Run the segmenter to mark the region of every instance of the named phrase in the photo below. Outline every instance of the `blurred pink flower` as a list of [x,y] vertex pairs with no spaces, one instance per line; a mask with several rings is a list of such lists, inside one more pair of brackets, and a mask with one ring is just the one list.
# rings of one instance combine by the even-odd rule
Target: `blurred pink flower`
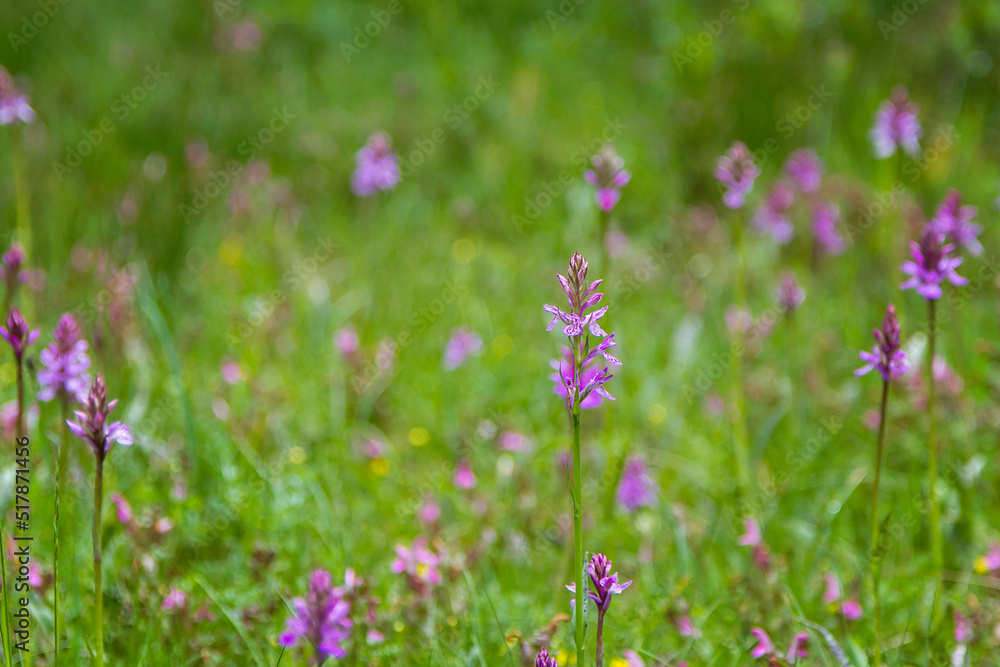
[[163,611],[182,610],[186,603],[186,594],[182,591],[174,587],[170,587],[167,596],[162,600],[161,608]]
[[244,380],[244,376],[241,367],[235,362],[231,360],[228,360],[223,363],[221,371],[224,381],[230,385],[234,385]]
[[468,462],[463,460],[457,464],[454,476],[454,484],[458,487],[464,489],[470,489],[476,486],[477,480]]
[[766,632],[759,627],[751,628],[751,633],[756,640],[756,644],[751,652],[751,656],[758,659],[770,654],[774,653],[774,646]]
[[427,547],[427,541],[423,538],[418,538],[412,543],[412,547],[398,545],[394,548],[397,558],[391,563],[391,571],[397,574],[406,574],[411,587],[419,593],[428,593],[431,587],[442,583],[442,576],[438,567],[441,562],[441,558]]
[[822,599],[825,604],[831,604],[840,599],[840,587],[836,575],[828,572],[824,574],[825,587]]
[[426,524],[431,524],[437,521],[441,513],[440,505],[432,498],[425,498],[417,514],[419,520]]
[[762,534],[759,526],[755,519],[751,517],[744,517],[744,534],[739,537],[738,542],[739,546],[759,546],[762,542]]
[[500,448],[505,451],[518,452],[525,451],[530,448],[530,441],[528,437],[516,431],[504,431],[497,439],[497,443]]
[[336,331],[333,337],[334,345],[343,356],[349,357],[357,351],[359,346],[359,339],[353,327],[349,325]]
[[635,651],[631,650],[625,650],[622,655],[627,667],[645,667],[645,663]]
[[260,28],[252,21],[247,20],[237,24],[232,30],[231,35],[232,44],[235,49],[241,51],[249,51],[256,50],[259,46],[261,41],[262,35]]
[[860,604],[855,600],[844,600],[842,607],[842,614],[848,621],[852,621],[862,617],[863,614],[863,610]]
[[116,515],[119,522],[127,527],[132,523],[134,516],[131,507],[124,497],[116,492],[109,494],[109,498],[116,507],[117,513]]

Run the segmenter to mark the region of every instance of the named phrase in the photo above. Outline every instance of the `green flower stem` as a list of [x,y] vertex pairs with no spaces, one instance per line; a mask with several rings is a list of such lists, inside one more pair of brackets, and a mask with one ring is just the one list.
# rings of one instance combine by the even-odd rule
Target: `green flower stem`
[[101,521],[103,493],[103,457],[98,454],[96,469],[94,496],[94,510],[92,534],[93,544],[95,594],[95,614],[94,618],[95,640],[95,667],[103,667],[103,610],[102,577]]
[[61,408],[61,442],[56,456],[57,466],[55,478],[54,513],[53,523],[54,537],[53,578],[53,603],[54,635],[53,664],[57,667],[59,663],[60,649],[59,645],[60,635],[59,593],[60,537],[60,499],[65,473],[69,431],[67,422],[69,413],[68,406],[68,398],[63,397]]
[[937,492],[937,461],[938,455],[935,434],[935,387],[933,370],[936,342],[936,300],[928,299],[929,310],[927,366],[928,400],[927,407],[930,421],[929,428],[929,471],[930,517],[932,549],[934,568],[935,592],[933,600],[931,621],[933,627],[938,621],[940,605],[941,585],[940,577],[943,567],[943,558],[942,539],[940,527],[940,510]]
[[889,391],[889,381],[884,379],[880,413],[880,420],[876,451],[875,474],[874,485],[872,497],[872,516],[871,551],[872,581],[874,601],[874,609],[873,613],[875,630],[874,653],[874,667],[881,667],[881,630],[880,585],[881,555],[879,551],[879,495],[881,471],[887,416],[887,403]]
[[573,404],[572,411],[573,433],[573,447],[572,451],[573,465],[573,486],[572,490],[574,510],[574,571],[576,575],[575,611],[575,626],[574,633],[577,656],[577,665],[582,667],[585,663],[584,610],[583,602],[584,596],[583,557],[582,494],[581,477],[580,410],[578,397]]

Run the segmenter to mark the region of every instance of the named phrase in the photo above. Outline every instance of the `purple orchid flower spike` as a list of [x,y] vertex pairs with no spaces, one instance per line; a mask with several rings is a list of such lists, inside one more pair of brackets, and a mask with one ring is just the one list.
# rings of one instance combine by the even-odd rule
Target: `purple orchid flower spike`
[[755,164],[752,156],[746,145],[741,142],[735,142],[718,161],[715,172],[715,176],[726,190],[722,198],[725,205],[731,209],[741,208],[745,203],[745,197],[752,190],[754,182],[761,172],[760,168]]
[[18,309],[12,308],[7,320],[6,326],[0,327],[0,336],[9,343],[19,364],[28,346],[35,342],[40,334],[39,330],[31,330]]
[[108,402],[105,381],[101,375],[96,375],[84,404],[84,409],[75,413],[77,421],[66,421],[71,432],[89,444],[101,463],[110,451],[115,442],[127,447],[133,444],[133,438],[128,426],[119,421],[107,424],[108,417],[118,402],[117,399]]
[[823,173],[823,167],[821,161],[813,150],[807,148],[797,150],[790,155],[785,165],[785,171],[788,177],[805,193],[813,193],[819,189]]
[[800,286],[793,273],[786,272],[782,274],[779,286],[775,293],[775,301],[787,313],[792,315],[804,301],[806,296],[805,290]]
[[642,507],[648,507],[655,504],[658,491],[658,487],[655,481],[650,476],[649,471],[643,458],[637,456],[629,458],[624,467],[620,483],[616,493],[616,499],[619,505],[627,512],[631,513]]
[[838,230],[840,215],[839,210],[835,205],[822,202],[815,207],[813,213],[813,234],[825,253],[832,255],[839,255],[845,250],[846,244]]
[[48,401],[58,397],[62,400],[71,398],[83,404],[86,400],[89,376],[86,372],[90,365],[90,360],[86,352],[88,346],[86,341],[81,339],[79,327],[71,314],[64,314],[53,332],[54,342],[40,352],[39,357],[43,368],[38,371],[38,381],[41,388],[38,395],[39,400]]
[[621,190],[630,180],[631,174],[624,170],[624,160],[615,153],[614,148],[611,144],[606,144],[592,159],[592,168],[584,173],[585,180],[595,188],[595,200],[601,210],[605,212],[610,212],[620,200]]
[[[603,330],[598,322],[608,310],[607,306],[593,310],[604,295],[597,290],[602,281],[598,280],[592,283],[587,282],[588,262],[578,253],[571,258],[568,270],[568,277],[557,276],[570,304],[569,312],[565,312],[554,306],[545,305],[544,310],[553,316],[546,330],[551,331],[560,321],[563,325],[563,332],[569,339],[570,347],[563,350],[563,359],[551,362],[557,372],[552,376],[557,394],[566,397],[570,408],[578,401],[581,409],[596,407],[602,399],[615,400],[603,386],[613,377],[599,357],[609,364],[618,366],[622,363],[608,351],[616,346],[615,335]],[[590,348],[590,336],[601,339],[595,347]]]
[[952,284],[959,286],[967,284],[968,280],[958,274],[955,269],[962,264],[962,258],[949,256],[954,247],[953,243],[942,245],[942,236],[928,225],[919,242],[911,242],[912,261],[904,262],[901,268],[904,274],[911,276],[908,280],[901,284],[901,289],[915,289],[917,293],[929,300],[939,299],[942,295],[941,283],[946,279]]
[[350,617],[350,604],[342,598],[341,592],[333,586],[333,578],[327,570],[318,569],[310,577],[306,598],[296,598],[293,603],[296,614],[286,621],[286,629],[279,638],[279,643],[286,648],[294,646],[300,638],[306,639],[322,657],[344,658],[347,654],[342,644],[349,638],[353,623]]
[[760,234],[770,235],[773,240],[780,244],[787,244],[792,238],[794,229],[788,217],[788,213],[794,201],[794,192],[787,182],[779,181],[769,192],[765,201],[757,211],[752,221],[754,226]]
[[974,256],[982,255],[983,248],[977,238],[982,228],[972,222],[976,215],[978,209],[974,206],[962,206],[960,191],[954,189],[950,189],[929,225],[932,230],[945,237],[957,246],[960,250],[964,249]]
[[371,136],[365,146],[360,149],[356,156],[356,168],[352,176],[351,184],[353,192],[360,197],[368,197],[380,191],[392,189],[400,180],[400,174],[397,157],[392,148],[390,136],[382,131]]
[[2,270],[4,281],[9,299],[20,283],[24,282],[27,278],[26,272],[22,270],[25,260],[25,252],[20,244],[14,243],[10,247],[3,255],[0,261],[0,270]]
[[546,648],[542,648],[539,653],[535,661],[535,667],[559,667],[555,658],[551,656]]
[[[603,666],[603,659],[604,649],[602,637],[605,616],[609,608],[613,596],[620,594],[631,585],[632,581],[625,582],[620,584],[618,580],[618,572],[612,573],[612,563],[605,555],[595,552],[587,566],[587,571],[589,578],[589,589],[586,594],[590,600],[594,601],[598,610],[598,623],[596,639],[596,663],[598,667]],[[571,592],[576,594],[576,583],[565,586]],[[571,600],[571,608],[575,608],[575,600]]]
[[871,353],[863,351],[859,353],[859,357],[865,362],[864,366],[855,371],[855,375],[859,377],[868,373],[874,369],[878,371],[887,382],[906,373],[911,368],[904,352],[901,348],[901,328],[893,305],[889,303],[881,328],[872,330],[877,344]]
[[19,120],[24,123],[31,123],[35,118],[35,114],[29,104],[27,95],[18,89],[13,78],[4,68],[0,66],[0,125],[9,125]]
[[913,157],[920,153],[919,141],[922,131],[917,116],[918,108],[908,100],[908,93],[904,87],[896,87],[891,98],[882,104],[876,114],[874,125],[870,132],[870,137],[876,157],[882,159],[890,157],[899,149]]

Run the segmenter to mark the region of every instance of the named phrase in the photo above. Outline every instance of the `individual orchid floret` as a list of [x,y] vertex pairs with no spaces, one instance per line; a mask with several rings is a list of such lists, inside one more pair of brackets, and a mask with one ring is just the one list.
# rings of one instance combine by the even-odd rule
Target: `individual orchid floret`
[[805,148],[793,152],[789,157],[785,165],[785,171],[788,177],[805,193],[812,193],[818,190],[824,170],[821,161],[813,150]]
[[117,404],[117,399],[108,402],[105,381],[101,375],[96,375],[84,404],[84,410],[74,412],[77,419],[67,421],[68,426],[72,432],[90,445],[99,461],[103,461],[115,442],[128,447],[134,442],[128,426],[119,421],[108,424],[108,416]]
[[792,238],[794,229],[788,217],[789,210],[794,201],[794,193],[788,183],[779,180],[768,194],[765,200],[756,213],[752,221],[759,233],[769,235],[776,242],[780,244],[787,244]]
[[922,130],[917,118],[918,108],[908,100],[908,93],[904,87],[896,87],[893,92],[891,99],[884,102],[876,113],[874,125],[870,132],[870,137],[876,157],[882,159],[892,156],[898,148],[914,158],[920,153],[919,141]]
[[542,648],[537,655],[535,662],[535,667],[558,667],[558,664],[555,658],[551,656],[546,648]]
[[35,114],[29,104],[27,95],[18,89],[13,78],[4,68],[0,66],[0,125],[9,125],[18,120],[24,123],[31,123],[35,118]]
[[877,344],[871,353],[863,351],[858,354],[865,365],[855,371],[855,375],[859,377],[868,373],[872,370],[878,370],[886,382],[907,372],[911,367],[901,346],[901,328],[893,305],[889,303],[881,328],[872,330]]
[[805,299],[806,294],[803,288],[800,286],[793,273],[789,272],[782,273],[780,284],[775,293],[775,300],[782,309],[787,313],[792,314],[802,304]]
[[595,200],[601,210],[605,212],[610,212],[618,202],[621,195],[620,191],[630,180],[630,172],[623,170],[624,160],[616,154],[611,144],[606,144],[591,160],[592,168],[584,173],[585,180],[595,188]]
[[832,255],[839,255],[845,250],[846,244],[838,230],[840,215],[839,210],[834,204],[820,203],[815,208],[813,214],[813,234],[825,253]]
[[372,135],[356,155],[356,168],[352,176],[351,183],[353,192],[359,197],[368,197],[380,191],[392,189],[399,181],[400,177],[397,157],[393,150],[389,135],[383,132],[379,132]]
[[724,204],[731,209],[741,208],[745,203],[746,195],[752,190],[755,179],[761,174],[760,168],[754,163],[752,155],[745,144],[737,141],[718,160],[715,172],[715,176],[726,190],[722,198]]
[[0,336],[9,343],[19,364],[28,346],[35,342],[40,334],[39,330],[31,330],[18,309],[14,307],[10,312],[5,326],[0,326]]
[[822,598],[823,603],[829,605],[834,603],[840,599],[841,592],[839,582],[837,578],[833,573],[828,572],[824,574],[824,592]]
[[322,657],[319,662],[328,657],[343,658],[347,655],[343,645],[350,635],[350,629],[353,625],[349,614],[350,606],[337,592],[333,585],[332,575],[325,570],[317,569],[310,578],[306,598],[296,598],[293,602],[295,613],[286,623],[286,629],[279,638],[279,643],[286,648],[294,646],[300,638],[306,639]]
[[903,262],[902,272],[912,277],[901,285],[901,289],[914,289],[923,297],[932,300],[942,297],[941,283],[946,279],[954,285],[965,285],[968,281],[954,270],[963,263],[961,258],[948,255],[954,248],[953,244],[942,245],[942,239],[940,235],[928,227],[924,232],[919,242],[911,242],[912,261]]
[[982,228],[972,222],[977,213],[977,208],[971,205],[963,206],[961,202],[961,193],[955,189],[950,189],[942,203],[939,207],[934,218],[929,223],[930,228],[957,246],[960,250],[964,249],[974,256],[981,255],[983,248],[977,238]]
[[654,506],[659,488],[650,475],[645,462],[641,457],[636,456],[629,458],[624,467],[620,483],[616,493],[617,503],[627,512],[633,512],[642,507]]
[[74,399],[82,404],[86,399],[88,385],[90,380],[87,370],[91,364],[87,354],[88,344],[81,337],[79,327],[71,314],[65,314],[60,319],[53,333],[54,342],[40,352],[39,358],[43,368],[39,369],[37,377],[41,388],[38,395],[39,400],[48,401],[58,397],[62,400]]
[[482,350],[483,342],[478,334],[464,327],[460,327],[453,330],[445,347],[443,363],[445,369],[453,370],[464,364],[469,357],[477,354]]

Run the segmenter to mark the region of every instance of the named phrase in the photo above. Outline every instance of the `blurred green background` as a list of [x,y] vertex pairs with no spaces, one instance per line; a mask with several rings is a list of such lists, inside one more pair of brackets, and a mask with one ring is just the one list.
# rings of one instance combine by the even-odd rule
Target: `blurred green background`
[[[877,381],[852,375],[888,300],[896,302],[912,358],[921,360],[927,307],[914,293],[900,293],[899,261],[949,186],[979,207],[984,256],[967,260],[961,273],[982,278],[950,305],[938,349],[965,384],[939,406],[947,570],[967,574],[998,529],[996,444],[999,433],[995,200],[998,194],[1000,5],[993,2],[518,2],[104,2],[42,0],[0,4],[6,34],[0,61],[30,95],[37,122],[5,128],[0,171],[2,237],[29,245],[29,263],[45,271],[45,285],[22,293],[26,313],[47,335],[63,311],[84,319],[96,363],[139,437],[110,458],[108,489],[123,494],[146,523],[167,515],[176,527],[153,541],[132,537],[105,511],[108,649],[113,664],[275,664],[277,634],[313,568],[356,569],[374,583],[386,643],[359,650],[360,665],[520,665],[520,642],[568,607],[570,503],[558,457],[568,446],[567,420],[546,376],[560,340],[545,334],[541,305],[563,299],[555,275],[580,250],[607,279],[608,322],[624,364],[610,386],[618,401],[584,416],[588,548],[606,552],[633,587],[616,600],[608,622],[609,660],[632,648],[650,664],[748,665],[749,627],[764,626],[783,647],[805,617],[829,628],[859,666],[871,638],[867,619],[849,624],[820,601],[824,571],[839,572],[846,595],[863,586],[873,434],[861,419],[878,401]],[[732,471],[733,441],[727,420],[704,408],[706,397],[731,397],[724,310],[734,301],[731,226],[747,223],[722,207],[713,174],[716,158],[736,139],[747,142],[764,170],[750,201],[756,207],[791,150],[812,146],[827,165],[826,192],[856,234],[844,256],[815,259],[807,214],[796,212],[796,238],[786,247],[750,236],[749,307],[765,312],[782,271],[794,270],[808,297],[795,319],[781,319],[747,358],[749,417],[757,494],[739,500]],[[888,664],[948,664],[952,629],[926,633],[928,543],[922,506],[926,421],[912,389],[893,394],[882,500],[893,521],[912,515],[885,560]],[[581,171],[604,140],[612,140],[633,175],[610,222],[630,240],[627,250],[599,270],[598,213]],[[924,153],[917,159],[875,161],[867,137],[874,112],[899,84],[920,108]],[[76,582],[67,583],[67,621],[78,648],[90,634],[89,461],[82,446],[74,454]],[[389,567],[393,546],[430,532],[450,557],[447,583],[431,611],[421,610]],[[979,614],[968,664],[997,664],[998,586],[956,577],[946,590],[948,608]],[[363,201],[350,193],[354,154],[377,129],[390,133],[406,176],[393,191]],[[612,496],[623,461],[631,453],[644,455],[661,489],[658,505],[632,516],[615,509]],[[776,562],[774,578],[760,576],[736,541],[747,513],[760,520]],[[475,330],[485,342],[482,354],[451,373],[441,368],[442,346],[458,325]],[[360,371],[340,356],[331,337],[347,325],[360,335]],[[531,435],[530,453],[500,452],[492,433],[510,429]],[[429,532],[413,515],[427,496],[441,503],[442,520]],[[460,459],[469,459],[479,481],[474,490],[455,489],[450,477]],[[50,512],[44,446],[36,479],[36,516]],[[188,592],[184,615],[159,611],[170,585]],[[43,405],[36,432],[48,444],[58,427],[54,408]],[[5,401],[13,397],[13,363],[0,366]],[[37,603],[40,644],[45,640],[49,593]],[[672,620],[690,614],[699,636],[681,636]],[[230,386],[220,373],[227,360],[240,365],[242,380]],[[816,634],[813,664],[837,664]],[[362,450],[368,438],[385,443],[385,455],[370,460]],[[886,204],[870,228],[860,222],[878,200]],[[391,369],[377,353],[382,342],[396,346]],[[895,178],[903,178],[906,196],[886,200]],[[572,641],[563,629],[554,642],[564,650]],[[281,664],[308,664],[296,651]]]

